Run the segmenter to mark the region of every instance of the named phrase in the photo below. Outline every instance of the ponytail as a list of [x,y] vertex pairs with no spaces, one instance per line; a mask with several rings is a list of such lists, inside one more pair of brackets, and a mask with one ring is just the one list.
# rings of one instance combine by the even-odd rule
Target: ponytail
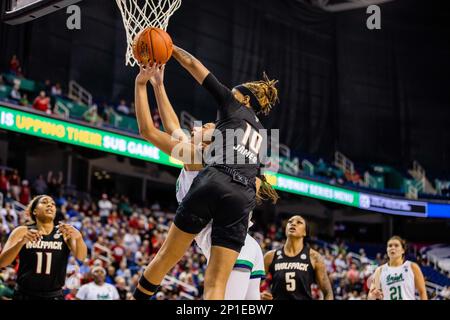
[[261,204],[264,201],[270,200],[272,204],[276,204],[279,199],[280,198],[278,194],[271,184],[269,183],[264,175],[262,175],[258,178],[261,180],[261,185],[257,193],[256,198],[257,204]]

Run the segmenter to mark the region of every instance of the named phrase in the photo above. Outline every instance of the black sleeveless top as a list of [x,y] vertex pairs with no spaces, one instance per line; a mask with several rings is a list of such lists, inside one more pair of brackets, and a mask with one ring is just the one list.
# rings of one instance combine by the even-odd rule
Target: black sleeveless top
[[273,260],[269,268],[269,273],[272,275],[271,290],[274,300],[312,300],[311,286],[315,281],[315,273],[310,258],[310,247],[305,244],[303,249],[299,254],[294,257],[289,257],[284,254],[284,246],[280,249],[276,250],[274,256]]
[[211,72],[205,79],[202,85],[214,98],[218,105],[218,117],[216,121],[216,128],[212,142],[205,153],[205,164],[209,165],[218,164],[223,164],[237,170],[252,181],[259,175],[261,166],[267,162],[269,143],[267,133],[253,109],[241,105],[234,97],[231,90],[218,81]]
[[[43,236],[39,242],[30,242],[23,246],[19,254],[19,267],[17,281],[19,288],[27,292],[49,292],[61,290],[65,283],[66,271],[70,250],[56,226],[49,235]],[[28,229],[36,229],[36,225],[30,225]]]

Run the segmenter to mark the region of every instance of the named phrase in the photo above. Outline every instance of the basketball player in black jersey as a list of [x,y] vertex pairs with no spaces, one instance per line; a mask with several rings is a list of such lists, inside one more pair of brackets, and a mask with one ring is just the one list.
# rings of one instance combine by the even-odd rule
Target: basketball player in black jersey
[[308,231],[305,219],[297,215],[290,218],[286,226],[286,232],[287,240],[285,244],[282,248],[270,251],[264,255],[264,260],[266,273],[272,275],[271,286],[271,293],[267,292],[262,293],[261,298],[265,300],[312,300],[311,287],[312,283],[317,283],[322,291],[325,300],[333,300],[333,292],[323,259],[319,253],[304,243],[304,239],[308,235]]
[[[261,156],[266,154],[266,149],[261,152],[261,147],[267,146],[266,136],[262,134],[263,127],[258,118],[259,113],[267,115],[278,100],[276,81],[270,80],[265,75],[264,80],[246,83],[231,90],[224,86],[201,62],[185,51],[175,46],[173,57],[215,98],[218,105],[219,114],[213,141],[208,148],[212,151],[204,158],[206,166],[193,181],[191,188],[178,208],[174,222],[162,247],[147,268],[141,278],[134,294],[134,299],[145,300],[155,293],[164,276],[182,257],[189,247],[197,234],[212,220],[211,253],[205,276],[204,299],[224,299],[226,284],[235,262],[244,243],[248,228],[249,215],[255,206],[256,192],[255,182],[260,173]],[[145,76],[145,67],[141,65],[141,72],[136,79],[136,112],[138,116],[141,135],[149,141],[163,141],[156,136],[163,134],[147,128],[151,120],[148,111],[146,85],[148,80]],[[178,143],[174,137],[171,146],[162,145],[157,147],[167,150],[172,154]]]
[[85,260],[87,253],[87,248],[79,231],[71,225],[61,223],[55,227],[54,221],[56,214],[56,204],[50,196],[42,195],[34,198],[26,209],[34,223],[24,226],[18,226],[10,235],[0,255],[0,268],[10,265],[19,255],[19,268],[17,278],[17,284],[14,295],[13,300],[64,300],[62,289],[65,283],[66,269],[70,252],[79,260]]

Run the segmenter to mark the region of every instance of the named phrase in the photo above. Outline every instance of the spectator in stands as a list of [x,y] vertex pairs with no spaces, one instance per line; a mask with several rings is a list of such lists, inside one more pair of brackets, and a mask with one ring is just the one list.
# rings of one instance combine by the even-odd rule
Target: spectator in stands
[[37,96],[33,104],[33,108],[36,110],[47,113],[47,114],[51,114],[50,104],[50,100],[47,96],[45,92],[46,91],[41,91],[38,97]]
[[20,83],[15,83],[10,93],[10,98],[18,103],[22,98],[20,91]]
[[334,263],[338,272],[339,272],[346,269],[347,267],[347,263],[345,262],[343,254],[339,254],[337,258],[335,259]]
[[63,176],[63,174],[61,170],[59,173],[57,178],[53,173],[53,171],[49,171],[48,173],[47,180],[48,194],[53,197],[60,197],[60,194],[62,190]]
[[90,272],[91,269],[89,263],[90,265],[90,261],[88,258],[84,260],[82,266],[81,264],[79,272],[83,278],[87,278],[89,276]]
[[102,102],[98,107],[97,113],[102,117],[104,123],[109,123],[109,111],[108,111],[111,107],[109,106],[107,102]]
[[105,192],[103,195],[102,193],[102,199],[98,201],[99,212],[100,218],[103,225],[107,224],[109,216],[113,207],[111,202],[108,198],[108,196]]
[[450,286],[447,286],[447,287],[443,289],[440,293],[440,296],[445,300],[450,300]]
[[33,183],[32,188],[34,192],[34,194],[46,194],[47,192],[48,187],[43,175],[41,173]]
[[62,91],[60,83],[57,83],[51,87],[51,96],[55,97],[58,96],[62,96]]
[[106,270],[101,266],[97,266],[92,269],[92,275],[94,279],[94,282],[91,282],[80,287],[80,288],[76,296],[77,299],[82,300],[119,300],[120,298],[119,294],[115,286],[105,283],[106,274]]
[[128,230],[124,237],[123,243],[125,248],[131,251],[132,252],[137,252],[141,243],[141,239],[139,235],[139,233],[137,229],[130,229],[132,230]]
[[48,78],[46,81],[45,79],[44,85],[44,89],[47,96],[51,96],[51,92],[52,86],[51,82]]
[[98,108],[96,104],[95,104],[89,108],[83,115],[84,120],[90,123],[91,125],[100,126],[102,125],[102,119],[98,113]]
[[17,213],[10,203],[5,203],[3,208],[0,209],[0,217],[2,218],[3,224],[4,227],[11,231],[16,227],[19,225],[19,218]]
[[126,101],[122,99],[120,102],[120,103],[117,107],[117,111],[125,115],[129,115],[130,114],[130,110],[128,106],[126,105]]
[[157,108],[152,112],[153,116],[153,122],[155,127],[161,129],[162,127],[162,123],[158,108]]
[[20,192],[21,188],[21,179],[19,175],[18,170],[14,170],[12,175],[10,176],[9,180],[11,191],[12,196],[14,200],[19,201]]
[[379,265],[381,265],[385,263],[385,259],[383,258],[381,253],[377,253],[376,256],[375,261],[376,259],[376,264]]
[[27,205],[31,200],[31,191],[30,189],[28,180],[23,180],[20,194],[20,203],[24,204],[22,205]]
[[4,169],[3,168],[0,172],[0,192],[4,194],[2,195],[6,195],[10,188],[9,180]]
[[11,59],[10,61],[9,68],[9,72],[14,75],[18,75],[20,72],[21,71],[20,62],[16,54],[14,54]]
[[[355,263],[352,263],[350,268],[347,272],[347,280],[350,285],[350,287],[352,290],[356,290],[356,284],[359,283],[360,278],[360,274]],[[360,291],[361,288],[358,287],[359,291]]]
[[122,196],[119,203],[118,208],[120,214],[126,216],[126,217],[130,217],[132,213],[132,209],[129,202],[129,198],[126,196]]
[[125,248],[123,245],[123,241],[120,236],[115,236],[115,243],[112,247],[111,249],[113,258],[114,259],[113,264],[116,268],[120,267],[120,264],[125,256]]
[[20,105],[23,106],[29,106],[30,104],[30,100],[29,102],[28,95],[25,93],[24,93],[21,98],[19,102]]
[[126,282],[126,280],[122,277],[118,276],[115,278],[116,288],[117,290],[121,301],[122,300],[127,300],[127,294],[129,291],[129,289],[127,289]]

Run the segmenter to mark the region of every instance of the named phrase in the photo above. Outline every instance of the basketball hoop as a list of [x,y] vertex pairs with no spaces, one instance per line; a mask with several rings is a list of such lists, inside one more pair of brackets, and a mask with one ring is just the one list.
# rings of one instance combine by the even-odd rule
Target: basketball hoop
[[121,12],[126,33],[127,41],[126,65],[135,66],[137,63],[133,56],[132,44],[135,37],[141,30],[150,27],[154,27],[162,29],[166,31],[170,18],[181,5],[181,0],[115,0]]

